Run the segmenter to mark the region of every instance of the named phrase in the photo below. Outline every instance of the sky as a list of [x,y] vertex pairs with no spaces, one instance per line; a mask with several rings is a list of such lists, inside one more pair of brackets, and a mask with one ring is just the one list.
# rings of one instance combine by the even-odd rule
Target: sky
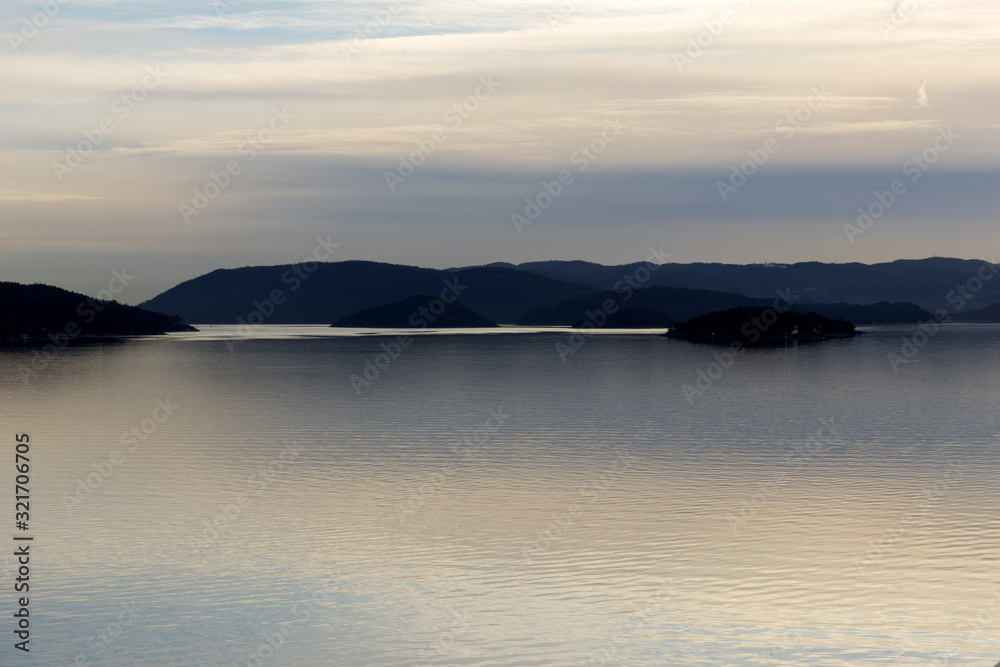
[[1000,249],[1000,103],[1000,6],[993,0],[786,0],[670,1],[526,0],[358,2],[219,0],[6,0],[0,17],[0,281],[42,282],[93,295],[125,272],[118,300],[134,304],[216,268],[298,262],[314,253],[319,238],[338,244],[330,260],[362,259],[441,268],[487,263],[582,259],[611,265],[644,260],[659,247],[677,262],[875,262],[934,256],[992,258]]

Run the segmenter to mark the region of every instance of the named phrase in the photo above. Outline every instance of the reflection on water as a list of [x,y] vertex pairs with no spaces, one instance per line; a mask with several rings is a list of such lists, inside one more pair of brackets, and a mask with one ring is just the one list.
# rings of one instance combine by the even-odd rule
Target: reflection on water
[[717,349],[648,335],[594,335],[569,355],[556,352],[567,333],[424,335],[393,351],[394,331],[371,337],[324,327],[260,327],[234,345],[233,329],[68,348],[25,384],[17,373],[32,350],[0,350],[5,429],[33,436],[35,566],[32,661],[34,665],[70,665],[78,656],[104,665],[933,665],[993,665],[1000,641],[996,459],[1000,327],[948,327],[897,373],[885,358],[909,329],[878,328],[857,339],[796,348],[756,350],[715,369]]
[[[198,333],[183,332],[169,334],[170,338],[201,341],[210,340],[237,341],[254,340],[267,340],[338,337],[379,336],[399,337],[434,335],[499,335],[553,333],[579,333],[583,331],[569,327],[530,327],[506,325],[487,328],[454,328],[390,329],[335,327],[324,325],[197,325]],[[586,330],[588,334],[607,335],[638,335],[663,333],[665,329],[594,329]]]

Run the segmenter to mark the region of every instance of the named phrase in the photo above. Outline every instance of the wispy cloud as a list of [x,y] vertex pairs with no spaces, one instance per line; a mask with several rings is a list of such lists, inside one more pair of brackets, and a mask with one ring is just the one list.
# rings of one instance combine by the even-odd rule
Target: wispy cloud
[[9,202],[34,202],[45,203],[79,201],[91,201],[112,199],[112,197],[105,196],[58,193],[24,192],[0,192],[0,201]]

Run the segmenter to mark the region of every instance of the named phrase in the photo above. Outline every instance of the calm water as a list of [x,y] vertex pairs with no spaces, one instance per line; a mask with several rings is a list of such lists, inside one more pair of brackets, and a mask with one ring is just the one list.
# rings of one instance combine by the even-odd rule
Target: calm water
[[[646,335],[598,335],[561,359],[555,344],[569,341],[565,333],[419,336],[367,386],[355,380],[393,338],[310,327],[265,327],[237,344],[223,331],[70,347],[23,383],[17,370],[31,359],[29,350],[0,350],[5,460],[13,457],[13,433],[29,431],[33,439],[32,665],[160,665],[796,665],[993,665],[1000,656],[1000,458],[1000,327],[952,326],[935,337],[896,373],[885,357],[912,328],[880,328],[851,341],[749,352],[725,370],[710,366],[718,349]],[[0,663],[28,662],[3,644]],[[0,488],[8,499],[14,475],[5,467]],[[685,398],[683,385],[696,386],[701,370],[703,393]],[[1,606],[13,607],[9,583]],[[9,615],[2,634],[11,643]]]

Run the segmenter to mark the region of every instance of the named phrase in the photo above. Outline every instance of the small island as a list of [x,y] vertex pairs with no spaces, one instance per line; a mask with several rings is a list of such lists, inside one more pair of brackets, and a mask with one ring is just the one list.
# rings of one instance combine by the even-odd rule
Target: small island
[[404,300],[361,310],[338,319],[331,327],[360,328],[383,328],[394,329],[417,328],[485,328],[498,327],[496,323],[464,306],[456,300],[448,304],[438,298],[425,295],[412,295]]
[[56,287],[38,284],[28,285],[3,281],[0,285],[0,344],[29,344],[55,342],[62,344],[81,337],[114,337],[134,335],[158,335],[170,332],[197,331],[180,318],[110,301],[97,299]]
[[790,342],[813,342],[856,336],[857,332],[854,324],[846,320],[825,318],[814,312],[802,313],[791,311],[779,312],[773,308],[739,307],[698,316],[677,325],[665,335],[672,338],[697,342],[718,343],[737,343],[748,346],[784,344]]

